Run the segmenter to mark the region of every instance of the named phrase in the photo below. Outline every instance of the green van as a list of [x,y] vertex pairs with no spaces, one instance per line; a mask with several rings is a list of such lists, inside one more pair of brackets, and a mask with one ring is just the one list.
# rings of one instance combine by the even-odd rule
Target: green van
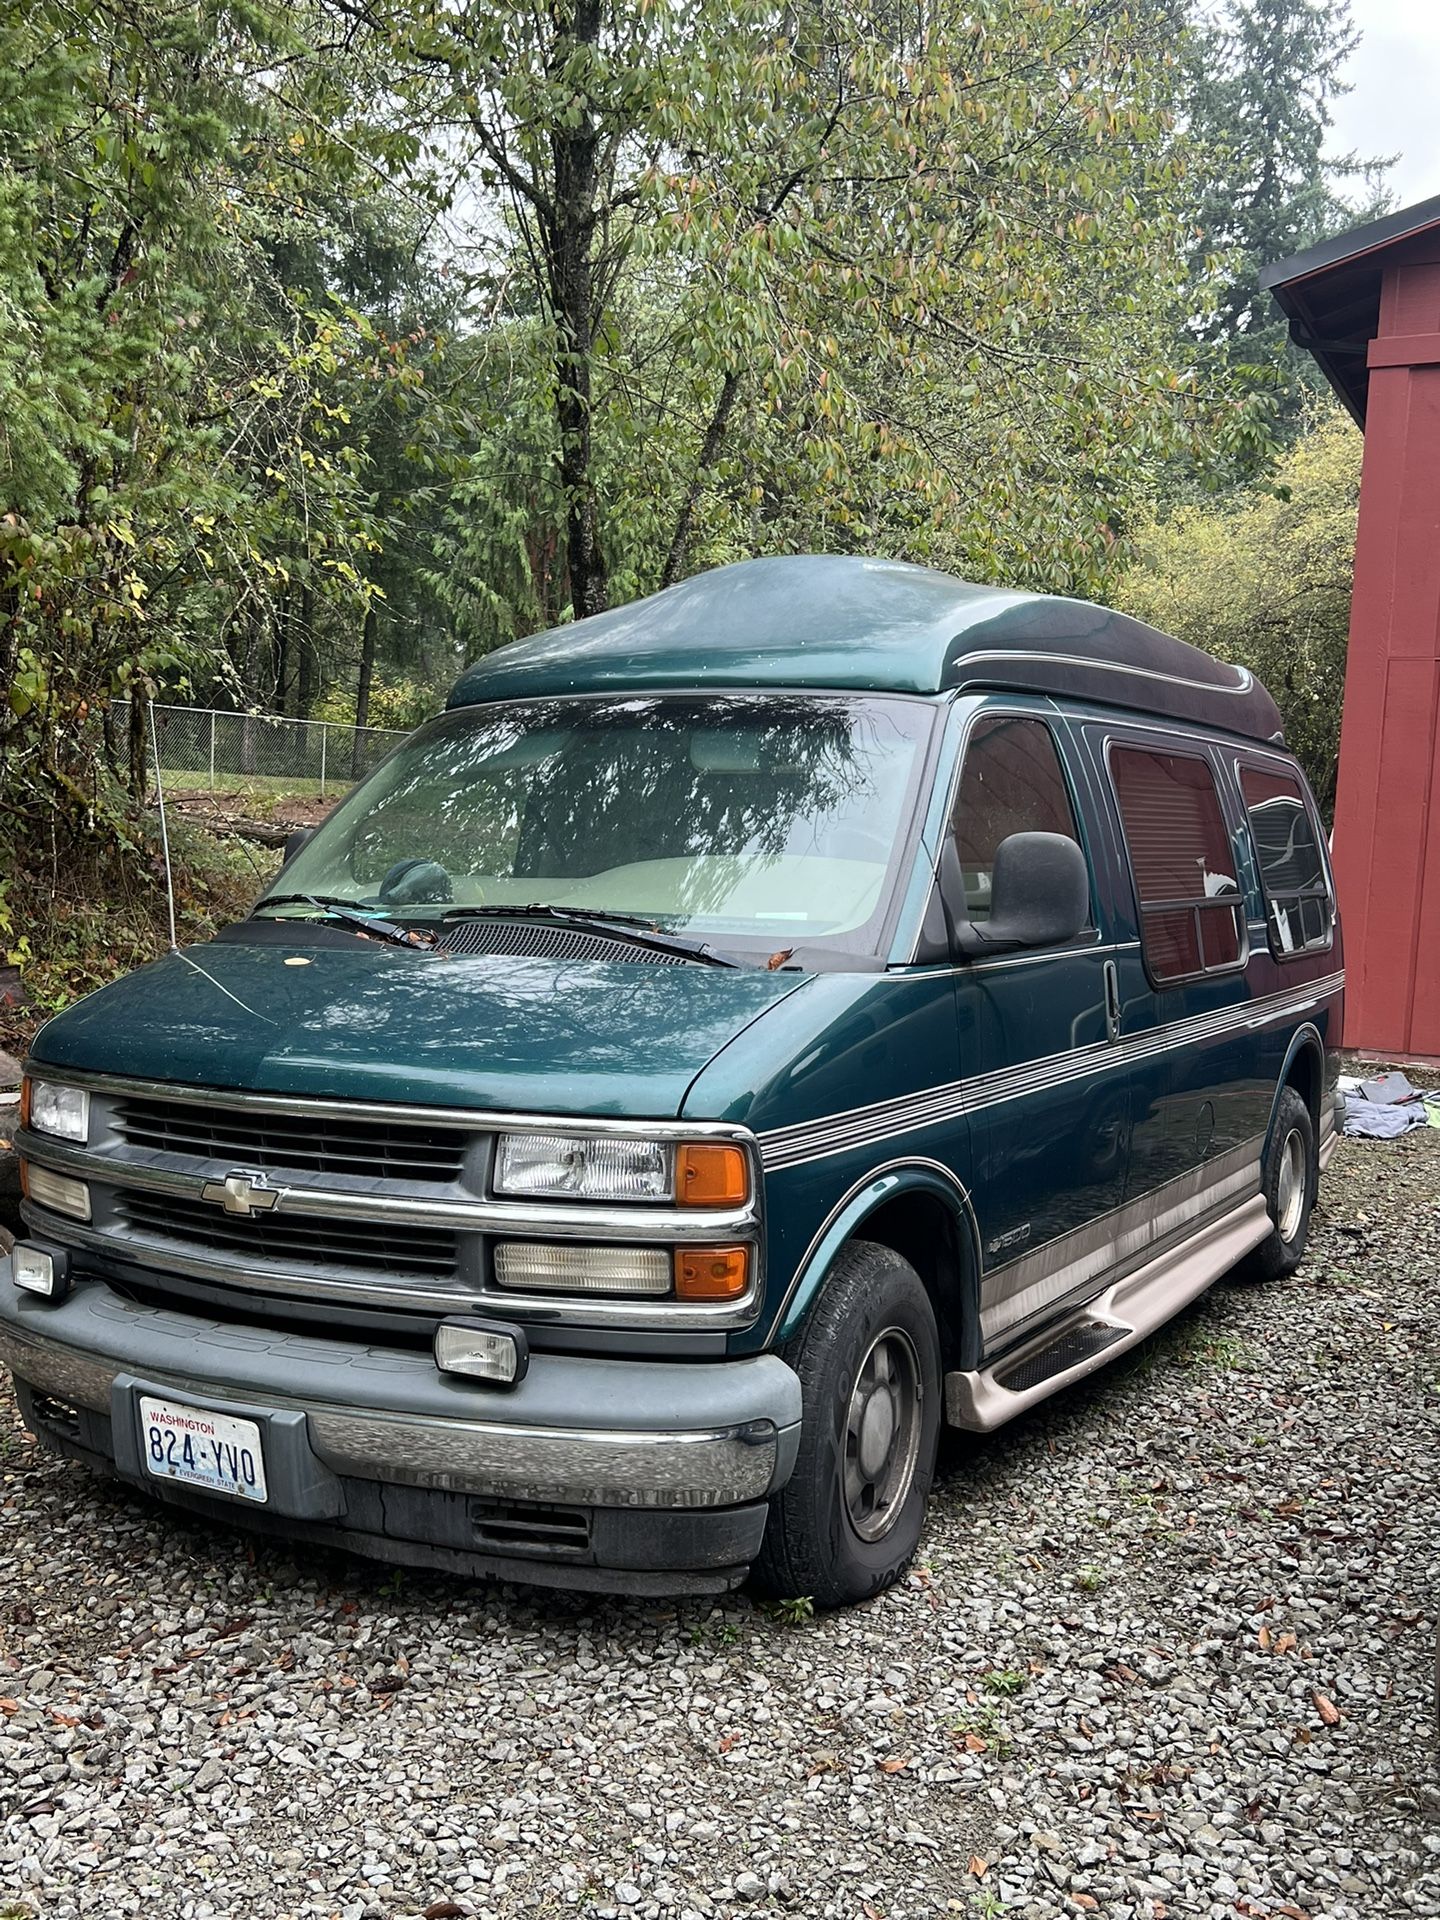
[[860,558],[787,557],[738,564],[496,653],[298,848],[245,922],[117,981],[46,1024],[28,1062],[21,1135],[27,1233],[0,1274],[0,1352],[39,1440],[195,1513],[400,1562],[565,1586],[654,1594],[722,1590],[742,1581],[828,1606],[867,1598],[900,1576],[920,1538],[941,1423],[989,1431],[1134,1345],[1230,1268],[1272,1278],[1301,1260],[1318,1174],[1332,1150],[1343,958],[1324,832],[1270,696],[1246,673],[1097,605],[964,584],[934,571]]

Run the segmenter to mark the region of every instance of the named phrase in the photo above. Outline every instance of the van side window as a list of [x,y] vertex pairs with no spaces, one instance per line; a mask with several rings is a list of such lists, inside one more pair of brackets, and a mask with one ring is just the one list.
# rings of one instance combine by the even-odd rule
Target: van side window
[[1241,765],[1241,784],[1265,894],[1270,945],[1277,957],[1286,957],[1329,944],[1333,921],[1333,902],[1313,821],[1298,781],[1291,775],[1272,769]]
[[996,849],[1010,835],[1022,832],[1049,832],[1080,842],[1073,809],[1051,730],[1044,722],[1015,715],[982,716],[971,731],[956,802],[955,831],[970,919],[983,920],[989,916],[992,874]]
[[1116,745],[1111,748],[1110,760],[1140,911],[1143,949],[1148,970],[1157,983],[1240,965],[1244,949],[1243,901],[1234,872],[1235,864],[1210,765],[1197,756]]

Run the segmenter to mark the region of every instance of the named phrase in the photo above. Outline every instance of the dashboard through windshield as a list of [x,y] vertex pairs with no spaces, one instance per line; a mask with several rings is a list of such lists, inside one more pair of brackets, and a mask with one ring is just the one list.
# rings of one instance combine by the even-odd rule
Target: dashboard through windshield
[[895,886],[935,715],[929,703],[897,696],[775,693],[559,698],[460,708],[424,725],[342,803],[272,885],[276,913],[308,909],[280,901],[305,894],[430,925],[461,909],[544,906],[589,915],[629,916],[666,931],[736,949],[826,946],[849,952],[874,953]]

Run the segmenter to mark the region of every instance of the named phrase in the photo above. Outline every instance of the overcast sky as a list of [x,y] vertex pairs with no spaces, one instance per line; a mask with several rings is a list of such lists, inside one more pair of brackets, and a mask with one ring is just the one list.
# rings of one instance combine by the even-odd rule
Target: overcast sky
[[1364,36],[1348,72],[1353,90],[1335,105],[1334,149],[1355,151],[1363,157],[1399,154],[1388,180],[1401,206],[1440,194],[1440,0],[1352,0],[1352,17]]

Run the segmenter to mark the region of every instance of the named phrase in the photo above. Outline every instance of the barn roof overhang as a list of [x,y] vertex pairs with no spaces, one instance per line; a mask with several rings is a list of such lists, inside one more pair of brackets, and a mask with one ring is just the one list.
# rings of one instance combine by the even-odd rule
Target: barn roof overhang
[[1436,257],[1440,236],[1440,195],[1346,231],[1264,269],[1259,284],[1273,295],[1288,318],[1292,342],[1311,353],[1335,392],[1362,430],[1365,424],[1369,380],[1368,347],[1379,331],[1381,286],[1384,268],[1395,261]]

